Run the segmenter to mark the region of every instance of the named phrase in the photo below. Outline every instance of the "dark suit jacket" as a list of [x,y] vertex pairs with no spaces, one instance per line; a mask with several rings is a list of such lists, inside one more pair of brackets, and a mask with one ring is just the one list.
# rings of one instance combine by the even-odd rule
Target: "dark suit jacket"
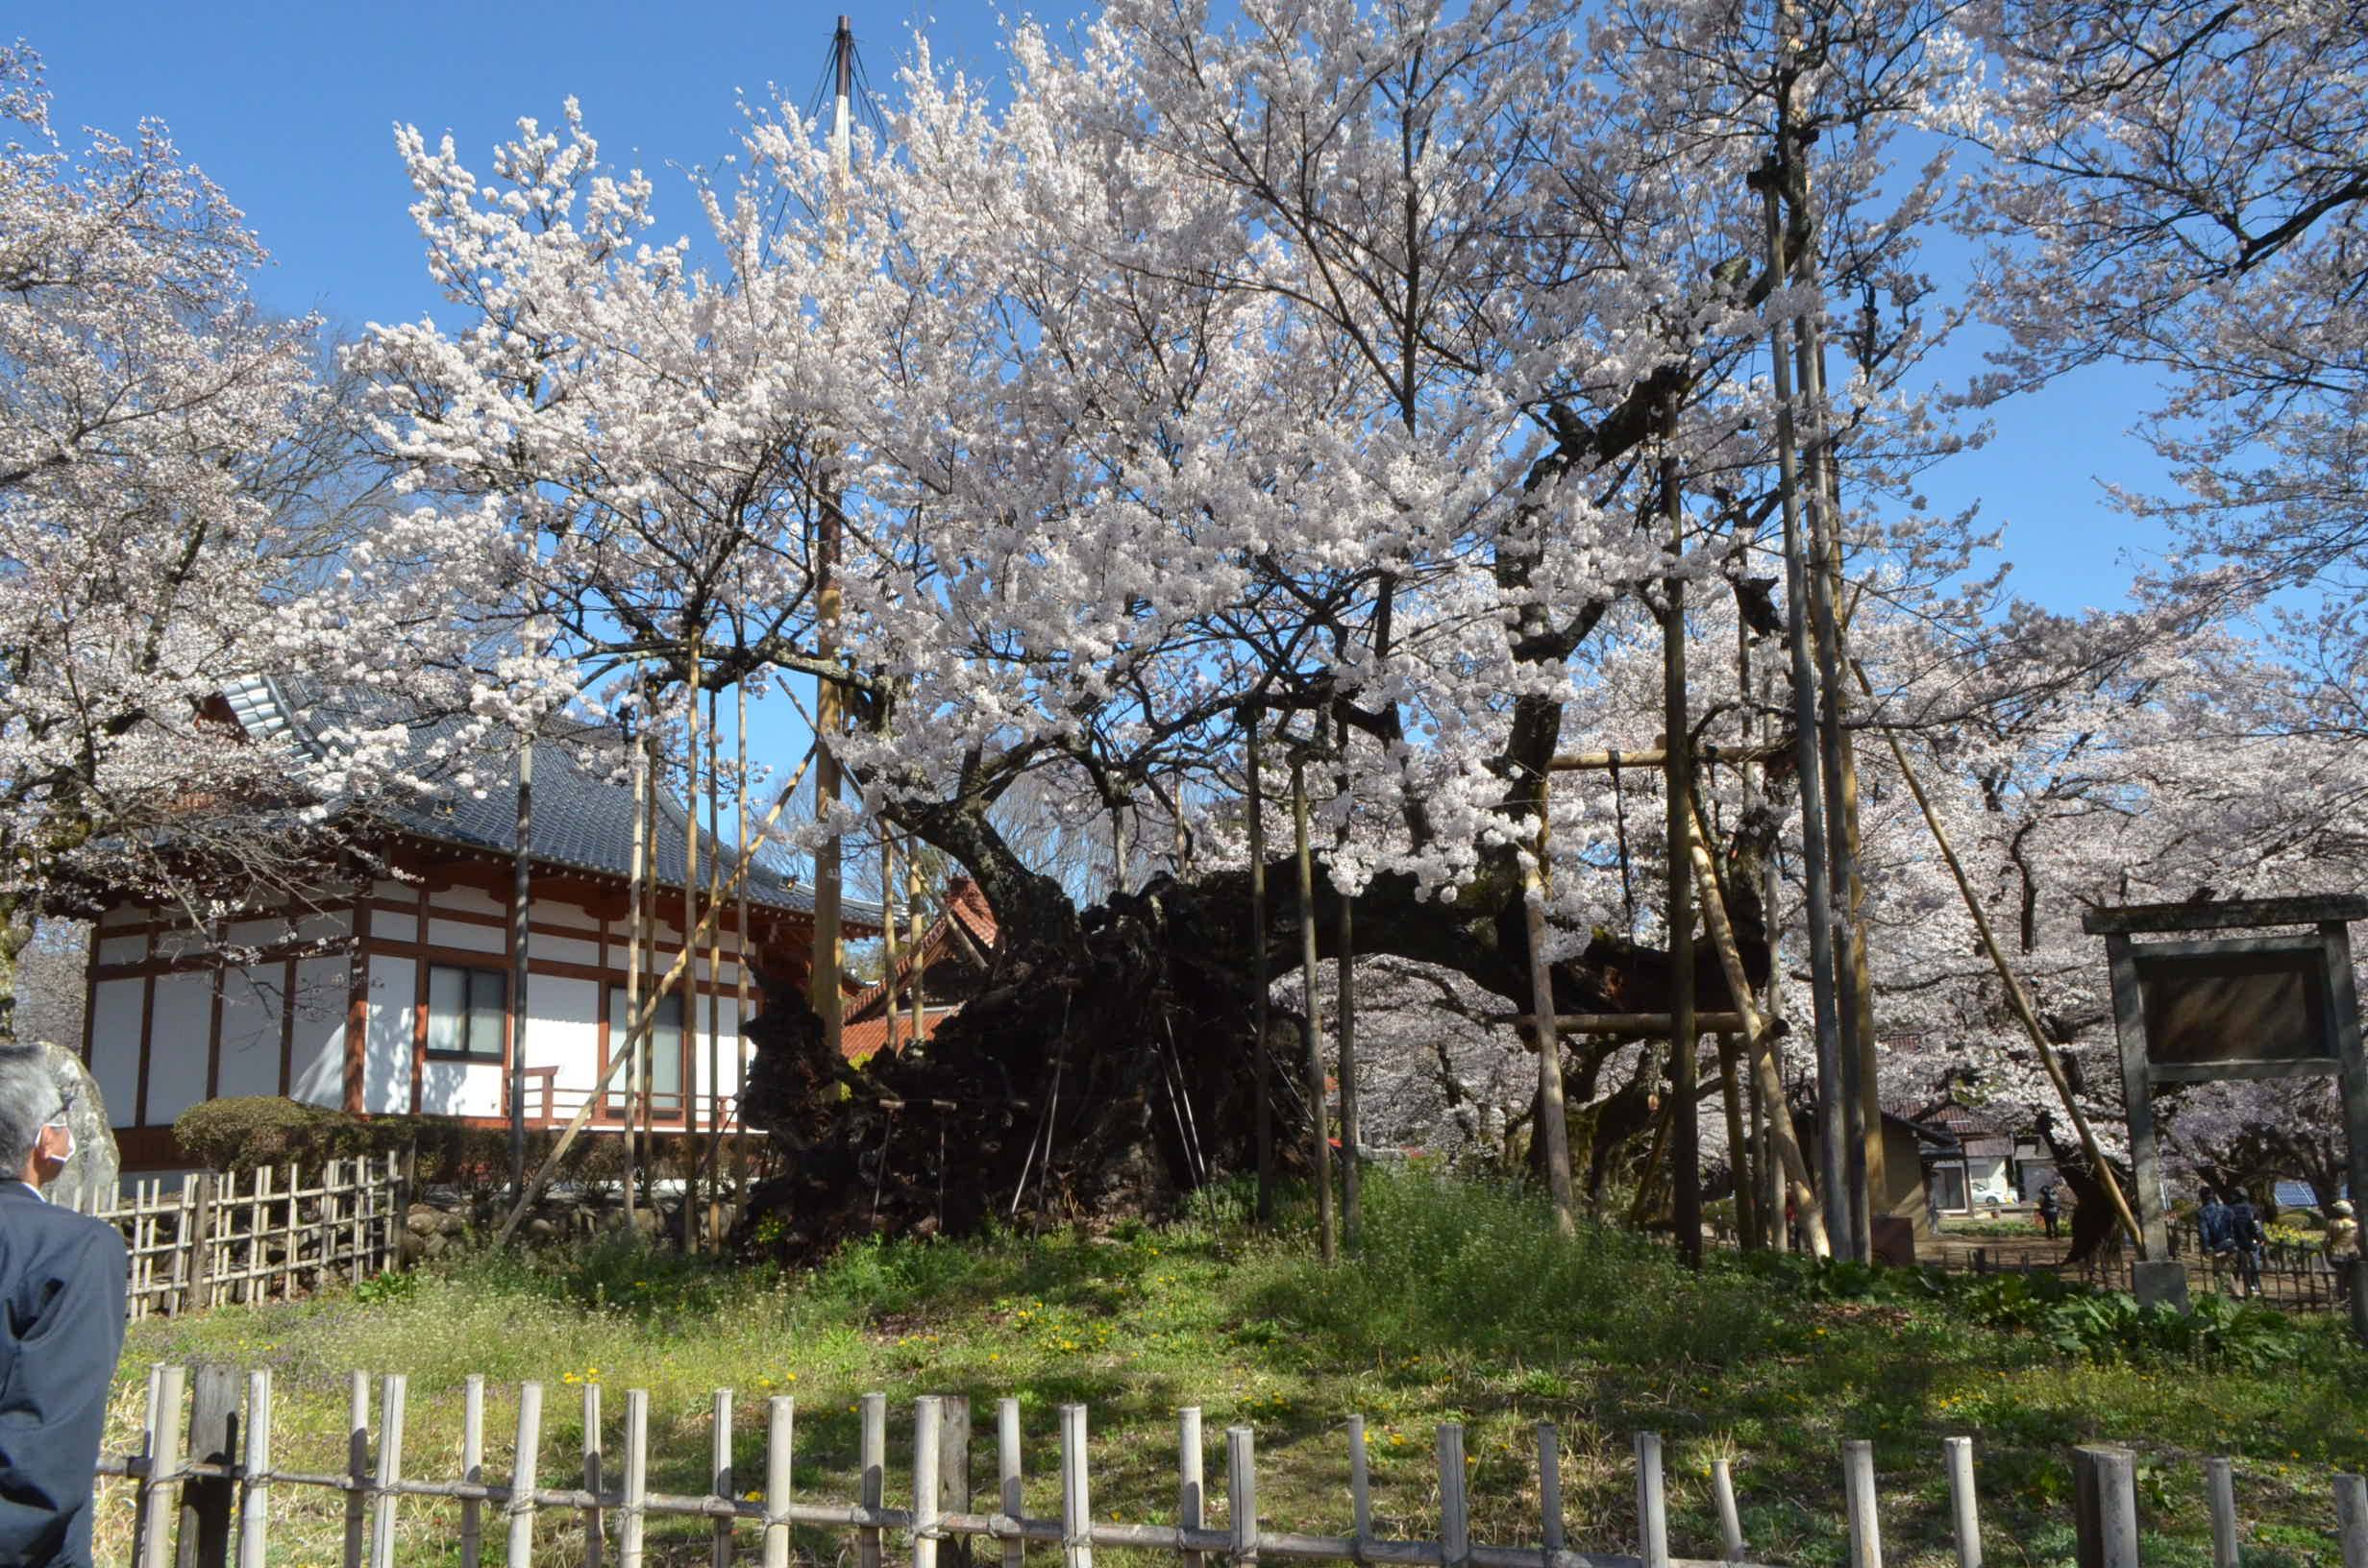
[[82,1565],[90,1562],[94,1473],[112,1378],[124,1336],[128,1256],[113,1226],[45,1203],[15,1179],[0,1178],[0,1568],[53,1564]]

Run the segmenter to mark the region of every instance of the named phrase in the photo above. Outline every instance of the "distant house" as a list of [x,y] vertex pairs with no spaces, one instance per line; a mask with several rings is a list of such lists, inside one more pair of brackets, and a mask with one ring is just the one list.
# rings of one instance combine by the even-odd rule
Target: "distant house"
[[1925,1177],[1942,1213],[1961,1213],[2031,1202],[2055,1175],[2055,1166],[2043,1139],[1988,1111],[1943,1099],[1925,1106],[1912,1118],[1919,1123],[1948,1133],[1957,1147],[1927,1150]]
[[[619,733],[590,726],[535,747],[527,1017],[511,1005],[515,760],[486,758],[474,790],[456,785],[378,810],[353,829],[388,870],[352,891],[289,906],[250,908],[201,931],[167,907],[101,892],[93,899],[83,1054],[104,1094],[127,1170],[185,1166],[169,1130],[181,1112],[209,1097],[277,1094],[358,1114],[410,1113],[497,1125],[509,1117],[511,1068],[524,1052],[527,1121],[540,1127],[572,1117],[624,1041],[633,800]],[[778,984],[802,987],[810,967],[813,896],[761,855],[749,874],[747,929],[728,900],[718,923],[719,961],[711,967],[703,942],[680,993],[668,997],[654,1033],[648,1123],[659,1129],[697,1130],[733,1121],[745,1060],[737,999],[741,964]],[[225,690],[226,713],[259,743],[319,750],[322,727],[349,715],[260,676]],[[687,818],[679,801],[660,798],[656,878],[661,886],[655,966],[662,974],[682,947]],[[877,907],[849,901],[844,927],[851,937],[877,934]],[[593,1127],[621,1130],[627,1102],[621,1091],[596,1105]],[[701,884],[716,856],[738,853],[700,831]],[[427,721],[409,727],[419,755],[449,726]],[[323,887],[352,887],[347,868],[323,867]]]
[[941,912],[925,927],[918,946],[902,945],[893,971],[851,999],[842,1019],[842,1053],[851,1062],[862,1062],[882,1049],[903,1050],[914,1041],[913,1003],[917,996],[922,1002],[920,1037],[925,1042],[974,995],[985,978],[999,936],[997,921],[985,897],[973,880],[959,876],[950,883]]

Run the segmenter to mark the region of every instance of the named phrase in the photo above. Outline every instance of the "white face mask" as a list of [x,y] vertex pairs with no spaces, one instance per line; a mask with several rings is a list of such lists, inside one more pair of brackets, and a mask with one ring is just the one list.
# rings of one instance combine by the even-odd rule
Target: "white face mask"
[[55,1157],[62,1166],[73,1159],[77,1151],[77,1145],[70,1122],[62,1118],[47,1125],[62,1134],[63,1139],[63,1149]]

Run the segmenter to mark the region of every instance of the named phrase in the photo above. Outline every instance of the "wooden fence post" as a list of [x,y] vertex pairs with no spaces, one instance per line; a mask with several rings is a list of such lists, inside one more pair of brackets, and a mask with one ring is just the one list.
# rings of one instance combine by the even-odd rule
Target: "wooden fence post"
[[215,1203],[215,1176],[210,1172],[200,1172],[190,1178],[180,1240],[185,1259],[182,1295],[176,1309],[177,1315],[207,1308],[210,1282],[210,1237]]
[[[483,1483],[483,1426],[484,1378],[479,1374],[470,1374],[466,1380],[464,1390],[464,1425],[462,1448],[462,1481],[469,1485]],[[471,1498],[461,1503],[460,1568],[480,1568],[482,1547],[481,1501]]]
[[172,1536],[164,1488],[182,1467],[182,1409],[186,1384],[186,1370],[177,1365],[160,1368],[151,1404],[154,1437],[149,1473],[142,1485],[145,1507],[145,1526],[139,1568],[164,1568],[172,1559]]
[[1843,1458],[1850,1568],[1883,1568],[1876,1481],[1871,1441],[1852,1440],[1844,1443]]
[[407,1386],[407,1374],[388,1374],[382,1381],[380,1438],[373,1498],[372,1568],[394,1568],[396,1525],[400,1494],[393,1489],[400,1480]]
[[1960,1568],[1982,1568],[1982,1551],[1972,1443],[1970,1437],[1955,1436],[1943,1439],[1944,1458],[1950,1485],[1956,1552]]
[[1087,1409],[1082,1403],[1060,1406],[1061,1520],[1065,1568],[1092,1568],[1090,1492]]
[[912,1521],[910,1531],[913,1568],[937,1568],[937,1532],[940,1508],[939,1486],[940,1445],[942,1438],[942,1404],[938,1396],[924,1395],[915,1399]]
[[1634,1438],[1640,1550],[1645,1568],[1670,1568],[1661,1439],[1658,1433],[1639,1432]]
[[1259,1543],[1255,1470],[1254,1434],[1249,1427],[1232,1427],[1227,1430],[1228,1518],[1231,1540],[1229,1558],[1236,1564],[1254,1564],[1259,1558]]
[[648,1394],[643,1388],[627,1390],[624,1474],[620,1513],[620,1568],[640,1568],[644,1558],[648,1465]]
[[238,1568],[264,1568],[267,1548],[272,1402],[270,1370],[260,1369],[249,1373],[240,1482],[242,1487],[238,1547]]
[[1537,1428],[1537,1436],[1543,1548],[1549,1554],[1562,1552],[1565,1545],[1565,1527],[1560,1468],[1558,1429],[1552,1424],[1541,1422]]
[[2074,1449],[2075,1502],[2079,1568],[2139,1568],[2133,1455],[2127,1449],[2086,1446]]
[[[999,1512],[1015,1522],[1024,1515],[1024,1482],[1019,1403],[1015,1398],[999,1399],[998,1411],[999,1482]],[[1001,1568],[1022,1568],[1024,1546],[1017,1534],[1005,1536],[1001,1543]]]
[[[1201,1412],[1198,1407],[1185,1407],[1178,1411],[1178,1482],[1177,1522],[1180,1531],[1200,1530],[1205,1522],[1204,1465]],[[1201,1568],[1206,1558],[1199,1552],[1188,1551],[1181,1554],[1182,1568]]]
[[1352,1512],[1352,1533],[1360,1556],[1370,1531],[1369,1458],[1368,1450],[1365,1416],[1358,1414],[1348,1417],[1347,1435]]
[[[938,1494],[939,1511],[968,1513],[972,1505],[970,1446],[972,1424],[971,1401],[967,1395],[941,1395],[941,1430]],[[974,1554],[970,1537],[964,1533],[940,1542],[939,1555],[942,1568],[972,1568]]]
[[[711,1496],[728,1504],[736,1497],[733,1445],[733,1391],[728,1388],[715,1390],[711,1407],[710,1459]],[[710,1557],[712,1568],[730,1568],[734,1556],[734,1519],[720,1515],[712,1525]]]
[[2238,1568],[2238,1530],[2234,1497],[2232,1460],[2227,1458],[2207,1458],[2205,1469],[2212,1536],[2212,1568]]
[[2335,1478],[2334,1488],[2337,1521],[2344,1568],[2368,1568],[2368,1479],[2356,1474],[2340,1474]]
[[347,1481],[344,1532],[341,1559],[345,1568],[359,1568],[364,1554],[366,1507],[370,1476],[368,1425],[370,1405],[368,1375],[360,1370],[350,1374],[347,1440]]
[[[230,1478],[195,1478],[181,1485],[176,1560],[179,1568],[227,1568],[235,1488]],[[197,1366],[185,1452],[191,1461],[228,1466],[236,1459],[240,1377],[234,1369],[215,1363]]]
[[530,1568],[535,1517],[543,1388],[539,1383],[528,1382],[520,1387],[510,1495],[506,1507],[506,1559],[510,1568]]
[[791,1502],[794,1432],[794,1399],[788,1396],[772,1396],[769,1401],[763,1568],[790,1568],[791,1526],[786,1514]]
[[[859,1461],[859,1505],[873,1520],[884,1507],[885,1420],[885,1394],[876,1392],[864,1395],[860,1401]],[[875,1522],[859,1529],[857,1536],[857,1560],[860,1568],[882,1568],[882,1531]]]
[[1746,1544],[1742,1534],[1730,1460],[1722,1457],[1712,1461],[1712,1475],[1714,1500],[1720,1522],[1723,1560],[1736,1563],[1745,1561]]
[[1469,1561],[1469,1523],[1464,1430],[1460,1423],[1442,1423],[1436,1431],[1436,1455],[1439,1479],[1442,1537],[1441,1554],[1443,1568],[1461,1568]]
[[604,1482],[604,1455],[603,1445],[603,1416],[601,1389],[598,1382],[588,1381],[582,1384],[581,1447],[583,1488],[593,1499],[584,1510],[585,1568],[600,1568],[604,1556],[604,1515],[599,1501]]

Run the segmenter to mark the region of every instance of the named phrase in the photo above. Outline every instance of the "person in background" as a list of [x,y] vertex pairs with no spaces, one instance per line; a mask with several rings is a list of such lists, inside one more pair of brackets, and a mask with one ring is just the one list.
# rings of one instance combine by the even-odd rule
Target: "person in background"
[[2216,1189],[2206,1186],[2196,1218],[2199,1245],[2217,1288],[2220,1270],[2229,1262],[2232,1249],[2230,1211]]
[[2239,1188],[2228,1210],[2231,1246],[2243,1293],[2249,1299],[2261,1294],[2261,1265],[2265,1236],[2257,1212],[2248,1195]]
[[2333,1277],[2333,1286],[2338,1300],[2348,1299],[2352,1279],[2354,1262],[2361,1256],[2360,1244],[2361,1229],[2354,1214],[2354,1206],[2349,1200],[2338,1200],[2331,1208],[2329,1220],[2322,1240],[2322,1251]]
[[112,1225],[46,1203],[38,1190],[64,1169],[74,1151],[70,1099],[61,1091],[40,1046],[0,1043],[0,1568],[86,1568],[91,1561],[91,1513],[95,1475],[108,1397],[125,1334],[127,1250]]
[[2061,1212],[2058,1182],[2052,1178],[2041,1187],[2037,1201],[2037,1213],[2048,1239],[2056,1239],[2059,1236],[2059,1224]]

